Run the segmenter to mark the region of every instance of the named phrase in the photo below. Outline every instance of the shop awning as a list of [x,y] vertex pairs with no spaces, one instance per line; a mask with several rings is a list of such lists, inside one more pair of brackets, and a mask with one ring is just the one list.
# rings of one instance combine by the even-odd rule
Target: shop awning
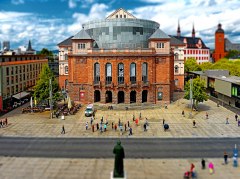
[[24,91],[22,92],[21,92],[12,96],[13,97],[17,99],[21,99],[29,95],[30,93]]

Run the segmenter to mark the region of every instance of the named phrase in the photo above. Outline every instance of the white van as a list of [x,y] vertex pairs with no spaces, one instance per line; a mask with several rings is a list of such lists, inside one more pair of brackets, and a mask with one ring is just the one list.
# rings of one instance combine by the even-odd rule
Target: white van
[[94,109],[94,105],[93,104],[89,104],[86,109],[85,112],[85,116],[88,117],[93,115],[95,111]]

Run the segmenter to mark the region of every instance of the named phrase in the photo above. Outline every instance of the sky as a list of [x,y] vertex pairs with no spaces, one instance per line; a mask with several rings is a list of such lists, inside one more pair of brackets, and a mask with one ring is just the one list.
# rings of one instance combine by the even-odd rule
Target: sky
[[240,43],[240,0],[0,0],[0,42],[6,41],[10,41],[11,49],[15,49],[21,46],[27,46],[29,40],[32,40],[32,47],[37,50],[44,48],[52,50],[58,49],[57,44],[80,31],[84,22],[97,19],[104,19],[110,14],[119,8],[123,8],[131,13],[137,18],[151,20],[158,22],[161,30],[170,35],[176,35],[177,26],[179,21],[181,29],[181,35],[186,36],[191,36],[193,24],[196,32],[196,36],[201,38],[209,48],[214,49],[214,34],[218,24],[221,23],[225,32],[225,36],[233,43]]

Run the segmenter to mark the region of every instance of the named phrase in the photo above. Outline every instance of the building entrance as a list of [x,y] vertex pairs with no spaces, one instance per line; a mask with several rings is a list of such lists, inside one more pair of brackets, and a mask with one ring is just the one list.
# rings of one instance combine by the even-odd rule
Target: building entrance
[[130,103],[136,103],[136,91],[131,91],[130,94]]
[[143,90],[142,93],[142,103],[147,102],[147,98],[148,92],[147,90]]
[[124,92],[123,91],[119,91],[118,94],[118,103],[124,103]]
[[99,90],[95,90],[94,93],[94,102],[100,102],[101,98],[100,95],[100,91]]
[[112,92],[110,91],[106,91],[106,103],[112,103]]

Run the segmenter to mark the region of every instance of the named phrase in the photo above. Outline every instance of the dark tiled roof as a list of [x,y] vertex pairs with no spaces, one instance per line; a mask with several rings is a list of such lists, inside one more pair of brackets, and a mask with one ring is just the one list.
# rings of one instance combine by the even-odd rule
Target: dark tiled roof
[[159,29],[158,29],[148,38],[151,39],[170,39],[170,37],[161,30]]
[[88,33],[83,29],[75,35],[72,39],[76,39],[87,40],[92,40],[92,39]]
[[202,44],[202,49],[209,49],[202,40],[201,38],[195,37],[186,37],[182,36],[178,37],[179,36],[172,36],[176,38],[177,38],[177,39],[182,41],[184,44],[184,39],[186,39],[187,43],[187,48],[194,48],[198,49],[199,48],[195,45],[199,43],[198,42],[200,39]]
[[173,36],[169,35],[170,39],[171,37],[170,41],[170,45],[183,46],[185,45],[182,41],[178,39]]
[[58,46],[71,46],[73,36],[72,36],[68,38],[58,44]]

